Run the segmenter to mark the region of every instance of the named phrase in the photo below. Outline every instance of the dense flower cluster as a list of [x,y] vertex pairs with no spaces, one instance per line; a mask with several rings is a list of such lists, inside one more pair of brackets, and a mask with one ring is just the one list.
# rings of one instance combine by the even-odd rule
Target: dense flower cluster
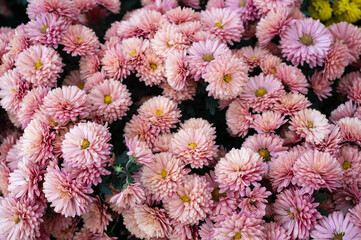
[[[326,21],[334,14],[340,22],[327,25],[306,16],[299,10],[302,0],[209,0],[204,7],[199,0],[165,1],[142,0],[143,7],[127,13],[122,20],[114,22],[104,35],[104,41],[98,38],[86,17],[89,12],[96,11],[102,16],[120,11],[120,1],[114,0],[30,0],[27,10],[30,21],[14,29],[0,28],[0,103],[10,119],[0,137],[0,239],[126,239],[124,232],[141,239],[222,240],[361,239],[361,30],[350,23],[361,19],[361,1],[349,0],[333,1],[333,8],[324,0],[310,0],[309,10],[313,17]],[[202,115],[189,109],[203,100],[209,113]],[[132,89],[135,79],[141,87],[155,91],[140,97],[141,89]],[[331,98],[338,104],[325,111],[319,105]],[[230,144],[221,137],[226,135],[236,143]]]

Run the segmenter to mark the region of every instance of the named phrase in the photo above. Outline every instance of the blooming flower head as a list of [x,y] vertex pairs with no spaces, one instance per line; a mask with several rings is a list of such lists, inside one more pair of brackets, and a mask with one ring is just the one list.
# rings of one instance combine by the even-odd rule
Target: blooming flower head
[[342,136],[344,141],[353,142],[354,142],[360,145],[361,141],[361,120],[355,117],[345,117],[338,121],[337,125],[340,127]]
[[121,43],[117,44],[116,44],[114,48],[110,48],[106,50],[105,50],[103,58],[101,60],[102,70],[104,69],[105,72],[108,78],[113,78],[116,80],[120,79],[121,81],[129,75],[130,75],[131,65],[128,64],[130,58],[121,47]]
[[253,68],[255,68],[259,66],[262,59],[269,54],[269,51],[262,48],[256,46],[254,49],[252,46],[245,46],[247,47],[242,47],[242,48],[238,50],[234,50],[235,55],[240,58],[243,58],[244,62],[248,65],[250,73],[251,72],[255,69]]
[[266,74],[275,74],[277,71],[276,67],[282,63],[282,59],[277,56],[276,56],[272,54],[268,54],[261,59],[260,63],[260,67],[263,73]]
[[169,144],[174,135],[175,134],[169,133],[165,133],[157,136],[153,144],[152,152],[155,153],[164,152],[168,152],[170,148]]
[[264,173],[264,164],[261,157],[256,153],[249,149],[245,148],[239,149],[233,149],[230,151],[222,158],[220,160],[215,167],[215,171],[216,179],[220,184],[219,186],[222,192],[228,190],[241,191],[251,184],[254,184],[258,181],[262,179],[261,174]]
[[92,202],[92,203],[91,207],[90,207],[88,212],[83,215],[82,216],[84,222],[84,226],[93,232],[98,233],[103,233],[104,230],[108,230],[107,229],[108,222],[112,220],[110,213],[107,212],[108,207],[104,204],[101,201],[99,197]]
[[356,111],[357,107],[351,100],[339,105],[337,108],[332,111],[329,119],[331,122],[336,124],[339,120],[345,117],[353,117]]
[[5,197],[9,195],[9,192],[8,187],[10,183],[9,181],[10,171],[8,167],[6,166],[5,162],[0,162],[0,193]]
[[243,212],[247,214],[248,215],[254,215],[255,217],[262,218],[265,214],[266,204],[268,203],[267,198],[269,196],[273,194],[265,189],[267,188],[261,186],[258,182],[254,187],[252,190],[250,187],[247,187],[243,193],[241,193],[242,198],[238,206],[238,207],[243,210],[240,211]]
[[266,240],[276,240],[280,239],[289,240],[291,239],[289,235],[290,234],[287,234],[285,229],[281,227],[278,223],[274,222],[270,222],[264,224],[266,236]]
[[190,22],[199,20],[199,13],[195,11],[191,8],[185,7],[181,8],[179,5],[178,7],[168,10],[165,14],[166,19],[170,22],[174,24],[179,25],[186,22]]
[[225,7],[229,8],[234,11],[236,12],[243,22],[244,23],[248,23],[249,21],[253,21],[260,18],[261,16],[261,11],[254,5],[254,1],[252,0],[225,0]]
[[120,10],[120,8],[121,2],[116,0],[98,0],[98,3],[107,9],[111,12],[115,14],[118,14]]
[[259,133],[269,133],[273,132],[288,121],[284,119],[284,116],[279,113],[272,111],[266,111],[261,114],[257,114],[255,117],[253,122],[251,126],[253,128]]
[[240,136],[244,137],[247,134],[253,119],[250,108],[249,104],[248,104],[237,98],[229,104],[229,108],[226,112],[226,121],[228,128],[228,129],[232,135],[236,136]]
[[87,212],[91,202],[92,198],[86,194],[90,194],[94,191],[89,187],[87,187],[73,180],[69,174],[55,166],[48,168],[48,172],[45,174],[43,186],[43,191],[47,200],[51,203],[51,207],[54,207],[54,211],[62,214],[67,217],[73,217],[77,215],[81,215]]
[[127,153],[127,155],[133,158],[139,164],[149,165],[153,163],[154,161],[154,155],[153,155],[151,150],[147,145],[145,142],[139,140],[137,135],[133,138],[129,138],[125,137],[126,146],[127,146],[129,150]]
[[101,161],[109,161],[110,149],[112,145],[107,142],[111,139],[111,135],[106,127],[96,123],[92,122],[88,122],[86,123],[80,123],[76,126],[72,128],[69,132],[65,134],[65,137],[62,143],[62,150],[63,154],[64,162],[77,167],[90,166],[94,164],[100,164]]
[[73,70],[64,78],[63,83],[64,86],[76,86],[80,89],[83,90],[85,86],[86,79],[81,75],[79,70]]
[[170,99],[179,104],[183,101],[192,100],[194,100],[194,98],[196,94],[198,83],[193,80],[188,78],[186,81],[184,86],[182,90],[178,91],[176,90],[167,83],[169,82],[163,82],[158,86],[163,89],[163,96],[164,96]]
[[353,208],[349,210],[350,214],[351,222],[355,224],[356,226],[361,227],[361,204],[356,205],[354,208]]
[[325,66],[323,72],[325,74],[325,78],[326,78],[331,81],[341,77],[349,63],[349,51],[347,46],[343,41],[339,41],[337,40],[331,47],[331,48],[327,55],[325,62]]
[[274,160],[274,161],[270,163],[269,176],[272,186],[272,188],[278,192],[281,192],[281,190],[288,187],[291,183],[295,184],[294,178],[293,177],[294,175],[293,170],[293,166],[297,159],[298,159],[299,155],[296,151],[292,151],[281,155]]
[[57,80],[60,76],[59,74],[63,72],[62,68],[64,65],[62,64],[60,55],[53,49],[42,45],[33,45],[20,53],[16,60],[15,65],[18,71],[23,78],[29,83],[33,84],[33,86],[45,86],[52,87],[56,86]]
[[173,219],[185,224],[198,224],[199,221],[205,219],[207,214],[211,212],[210,211],[211,189],[205,178],[197,175],[188,175],[185,179],[184,183],[177,188],[176,194],[169,198],[167,200],[164,204],[164,207],[169,216]]
[[137,77],[139,77],[139,80],[144,82],[147,86],[159,85],[164,79],[165,69],[164,59],[156,54],[153,50],[148,50],[144,55],[141,63],[137,70]]
[[248,79],[247,72],[248,74],[248,69],[246,65],[242,60],[235,57],[231,55],[224,55],[214,60],[207,68],[204,75],[204,80],[210,84],[206,88],[209,96],[213,96],[217,99],[227,100],[235,98],[239,95]]
[[144,202],[145,198],[146,198],[145,193],[143,189],[140,184],[141,183],[136,183],[134,184],[130,184],[125,186],[120,193],[117,193],[110,198],[109,202],[110,204],[114,204],[117,208],[124,209],[128,209],[129,207],[133,207]]
[[284,95],[278,100],[274,106],[274,110],[281,113],[285,115],[293,115],[300,111],[301,110],[306,108],[310,106],[311,104],[307,98],[302,94],[298,93],[296,94],[291,92]]
[[311,84],[311,88],[312,88],[314,92],[317,96],[320,101],[322,101],[322,99],[325,99],[331,96],[332,87],[330,86],[334,83],[333,82],[328,80],[324,74],[321,73],[323,72],[318,72],[316,71],[312,76],[310,80]]
[[79,61],[79,70],[82,77],[87,78],[98,72],[100,68],[100,60],[98,55],[94,54],[90,54],[90,55],[82,55]]
[[325,26],[321,24],[319,20],[313,20],[312,18],[308,18],[303,20],[298,20],[287,28],[282,35],[280,42],[283,55],[285,57],[295,65],[299,65],[303,66],[305,62],[312,68],[318,66],[322,66],[329,50],[332,42],[332,35],[330,34]]
[[337,87],[337,91],[340,93],[347,95],[348,98],[354,87],[356,86],[355,83],[360,81],[361,79],[361,72],[357,71],[353,72],[351,72],[347,74],[343,77],[340,80]]
[[145,53],[149,50],[150,45],[148,40],[141,38],[133,37],[131,38],[123,39],[121,43],[122,48],[127,55],[129,56],[129,60],[128,64],[131,65],[132,70],[134,70],[137,66],[141,64],[142,58]]
[[280,79],[287,89],[288,89],[294,93],[300,93],[307,94],[309,85],[306,78],[300,69],[296,67],[284,64],[281,64],[276,67],[276,71],[275,76],[279,79]]
[[78,19],[79,11],[74,5],[73,1],[67,0],[32,0],[27,7],[27,13],[30,19],[35,19],[37,15],[46,13],[50,13],[61,16],[66,17],[67,17],[73,20],[77,20]]
[[123,223],[129,232],[135,236],[141,239],[143,239],[147,237],[149,237],[144,231],[140,229],[134,214],[134,208],[130,208],[130,209],[125,211],[122,215],[123,215]]
[[341,164],[343,172],[343,180],[344,184],[349,185],[357,184],[360,185],[360,179],[358,178],[358,174],[361,170],[361,153],[358,147],[354,146],[346,145],[341,148],[337,159],[340,164]]
[[295,3],[295,1],[289,0],[264,0],[266,1],[258,0],[252,0],[254,1],[254,5],[258,8],[261,9],[262,12],[266,13],[272,9],[283,8],[281,7],[289,8],[293,7]]
[[165,64],[165,73],[167,80],[168,84],[175,90],[179,91],[186,87],[187,83],[187,78],[190,74],[189,70],[188,61],[186,57],[186,51],[184,50],[182,51],[174,51],[169,53],[166,59]]
[[311,142],[312,143],[306,142],[305,145],[309,148],[316,149],[320,151],[329,153],[332,155],[334,155],[339,152],[341,143],[343,142],[340,129],[338,126],[334,125],[330,125],[330,133],[326,136],[324,140],[316,144]]

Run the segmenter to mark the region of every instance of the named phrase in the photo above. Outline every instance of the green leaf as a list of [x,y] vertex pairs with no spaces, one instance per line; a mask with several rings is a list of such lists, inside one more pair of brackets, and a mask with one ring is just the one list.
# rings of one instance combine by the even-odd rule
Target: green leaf
[[322,216],[328,216],[327,211],[324,209],[319,207],[315,209],[319,210],[317,211],[320,212]]
[[136,164],[138,163],[133,162],[132,161],[129,165],[128,169],[128,173],[132,173],[140,171],[138,170],[143,166],[141,165]]
[[116,176],[113,176],[112,179],[112,184],[114,188],[120,191],[122,190],[123,186],[123,179]]
[[99,185],[100,192],[105,194],[106,195],[112,195],[112,190],[107,184],[103,183]]
[[127,154],[127,151],[124,151],[122,155],[118,156],[116,156],[114,165],[119,165],[126,164],[128,162],[129,158]]

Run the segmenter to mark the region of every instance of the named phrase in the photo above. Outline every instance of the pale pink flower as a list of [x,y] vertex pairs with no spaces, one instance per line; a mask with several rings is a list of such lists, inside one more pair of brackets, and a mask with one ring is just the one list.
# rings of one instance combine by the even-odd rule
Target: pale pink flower
[[344,187],[337,190],[333,195],[333,200],[335,204],[335,210],[339,211],[339,210],[346,214],[350,209],[355,207],[356,205],[361,203],[361,189],[356,185],[355,184],[348,186],[344,186]]
[[100,67],[100,60],[98,55],[94,54],[90,54],[90,55],[82,55],[79,61],[79,70],[82,77],[87,78],[88,78],[99,71]]
[[361,143],[361,120],[355,117],[349,118],[351,117],[345,117],[338,121],[337,125],[340,127],[342,137],[345,142],[354,142],[360,145]]
[[174,51],[169,53],[165,61],[165,75],[167,79],[168,84],[176,91],[180,91],[187,87],[187,78],[190,74],[188,61],[186,55],[186,51]]
[[349,51],[347,45],[342,41],[336,41],[331,47],[331,48],[326,57],[324,70],[322,72],[328,80],[334,80],[341,77],[349,63]]
[[311,84],[311,88],[312,88],[314,92],[317,96],[320,101],[322,101],[322,99],[326,99],[332,95],[331,93],[332,89],[331,84],[332,86],[333,82],[328,80],[322,72],[318,72],[316,71],[312,76],[310,80]]
[[267,75],[268,74],[273,74],[277,73],[277,66],[281,64],[282,60],[281,58],[272,54],[268,54],[261,59],[260,63],[260,67],[263,73]]
[[93,199],[87,194],[91,194],[94,191],[89,187],[87,187],[79,183],[72,179],[70,175],[56,166],[56,168],[50,167],[45,175],[45,180],[43,184],[43,191],[47,200],[51,203],[51,207],[54,207],[54,211],[62,214],[67,217],[73,217],[77,215],[81,215],[87,212],[91,202]]
[[232,135],[245,137],[248,132],[248,131],[253,120],[249,104],[237,98],[229,104],[229,107],[226,112],[226,121],[228,128],[228,129]]
[[334,155],[340,150],[340,146],[343,141],[340,129],[339,127],[332,124],[331,123],[330,128],[331,132],[326,136],[324,140],[316,144],[317,143],[310,142],[306,142],[305,145],[306,146],[311,149],[317,149],[318,151],[331,153],[329,154]]
[[126,145],[129,150],[126,154],[131,157],[139,164],[149,165],[153,163],[154,161],[154,155],[153,155],[151,150],[147,145],[145,142],[139,140],[137,135],[136,137],[131,138],[125,137],[125,141]]
[[214,34],[210,34],[210,32],[208,36],[204,36],[207,32],[203,30],[203,26],[201,22],[199,21],[194,21],[190,22],[186,22],[179,25],[178,26],[179,31],[185,36],[188,42],[195,42],[204,41],[207,39],[213,40],[217,38]]
[[213,128],[213,124],[209,123],[207,120],[200,118],[191,118],[187,120],[186,120],[182,123],[180,125],[181,128],[184,129],[188,128],[197,129],[203,129],[209,133],[211,138],[215,139],[216,137],[216,130],[214,126]]
[[[51,235],[57,238],[58,238],[62,235],[65,235],[61,233],[67,232],[68,229],[70,233],[73,233],[71,227],[71,225],[75,225],[79,222],[76,218],[66,217],[64,215],[56,213],[53,211],[51,211],[51,217],[50,214],[43,217],[44,221],[43,225],[43,230],[46,234]],[[73,231],[77,230],[77,228]]]
[[234,11],[236,11],[236,12],[243,22],[244,23],[248,23],[249,21],[253,21],[259,19],[261,16],[261,11],[254,5],[254,1],[252,0],[225,0],[225,7],[229,8]]
[[87,80],[85,81],[83,90],[89,93],[93,87],[102,83],[103,82],[104,82],[106,75],[104,71],[100,72],[97,72],[87,78]]
[[349,95],[352,90],[353,86],[354,88],[354,83],[360,81],[361,77],[361,72],[359,71],[354,71],[356,72],[351,72],[347,74],[343,77],[340,80],[337,87],[337,91],[340,93],[347,95]]
[[239,58],[243,58],[244,62],[248,65],[249,69],[249,72],[252,72],[254,69],[255,68],[259,66],[262,59],[269,54],[269,51],[265,49],[256,46],[254,49],[252,46],[247,46],[246,47],[242,47],[242,48],[237,50],[233,50],[235,55]]
[[300,93],[307,94],[309,85],[306,78],[300,69],[296,67],[284,64],[281,64],[276,67],[276,71],[275,76],[282,81],[286,89],[290,90],[294,93]]
[[280,97],[280,99],[276,102],[274,106],[274,110],[281,113],[285,115],[293,115],[300,111],[301,110],[311,106],[311,104],[307,98],[302,94],[298,93],[292,93],[290,92]]
[[245,191],[241,193],[241,197],[242,197],[238,206],[241,210],[241,212],[243,212],[247,215],[254,216],[258,218],[262,218],[266,213],[266,204],[268,203],[267,199],[272,193],[268,191],[267,191],[265,187],[261,187],[261,184],[258,183],[257,182],[252,190],[250,187],[246,187]]
[[183,240],[192,239],[194,233],[198,233],[197,232],[198,229],[194,228],[194,226],[189,225],[180,223],[176,221],[173,221],[171,222],[172,226],[172,230],[169,235],[168,238],[170,240]]
[[64,78],[63,82],[63,86],[76,86],[80,89],[83,90],[85,86],[85,82],[88,80],[81,75],[79,70],[73,70]]
[[179,25],[186,22],[190,22],[199,20],[199,13],[195,11],[191,8],[183,7],[183,8],[179,6],[178,7],[168,10],[165,14],[166,19],[170,22],[174,24]]
[[354,208],[353,208],[349,210],[350,214],[351,222],[355,224],[356,226],[361,227],[361,204],[356,205]]
[[[137,28],[141,31],[141,35],[146,38],[148,37],[149,39],[153,37],[156,32],[163,26],[166,24],[167,20],[166,21],[164,14],[163,16],[160,12],[153,10],[149,10],[143,9],[136,14],[133,18],[136,22],[137,24]],[[119,32],[118,30],[118,34],[119,36]]]
[[144,232],[144,231],[140,229],[134,214],[134,208],[131,208],[122,213],[123,219],[123,223],[129,232],[135,236],[136,237],[141,239],[148,238],[150,237]]
[[156,54],[155,54],[153,50],[148,50],[144,55],[141,63],[137,68],[137,72],[136,76],[139,77],[139,80],[145,83],[146,87],[147,86],[159,85],[164,79],[165,81],[165,66],[164,59]]
[[261,114],[256,114],[256,115],[253,122],[251,126],[253,128],[259,133],[268,133],[275,132],[279,127],[287,122],[283,115],[277,112],[271,111],[265,111]]
[[199,235],[200,236],[202,240],[214,240],[214,227],[213,223],[208,219],[205,219],[205,221],[201,226],[200,224]]
[[98,0],[98,4],[102,5],[104,7],[110,11],[111,12],[115,14],[118,14],[120,10],[120,8],[121,2],[117,0]]
[[358,78],[353,81],[351,86],[350,87],[347,97],[348,99],[353,100],[356,104],[361,105],[361,79]]
[[351,100],[340,105],[335,109],[332,111],[329,119],[331,122],[336,124],[339,120],[345,117],[351,117],[355,114],[357,107]]
[[128,64],[131,65],[131,69],[134,71],[137,66],[141,64],[142,58],[145,53],[149,50],[150,45],[149,40],[148,40],[141,38],[133,37],[131,38],[123,39],[121,43],[122,48],[127,55],[129,56],[129,60]]
[[156,137],[153,143],[153,147],[152,149],[153,153],[166,152],[168,152],[170,148],[169,144],[174,135],[175,134],[169,133],[163,133],[165,134],[161,134]]
[[[9,150],[6,157],[6,164],[10,171],[13,171],[18,168],[17,167],[18,162],[22,160],[22,158],[21,154],[23,150],[22,144],[23,144],[21,140],[19,139]],[[21,138],[23,138],[22,136]]]
[[79,9],[76,8],[72,0],[31,0],[28,5],[27,8],[27,13],[30,19],[35,19],[37,15],[47,13],[51,13],[57,15],[64,16],[62,17],[67,17],[73,20],[77,20],[79,15]]
[[5,162],[0,161],[0,192],[4,197],[8,196],[10,192],[8,191],[8,187],[10,183],[9,181],[10,171],[8,167],[6,166]]
[[10,132],[6,133],[8,135],[2,137],[2,142],[0,146],[0,162],[5,162],[6,159],[9,151],[16,143],[19,138],[20,134],[19,132],[15,131],[14,132]]
[[146,197],[143,189],[140,184],[141,183],[134,183],[136,184],[131,184],[124,186],[121,192],[114,195],[110,198],[109,202],[110,204],[114,204],[117,208],[126,209],[136,206],[138,204],[142,204],[144,201]]
[[105,50],[103,57],[101,60],[102,70],[104,70],[107,76],[107,77],[122,81],[129,75],[130,75],[131,65],[128,64],[130,58],[121,47],[120,43],[113,48],[112,48]]
[[207,3],[206,8],[207,10],[215,8],[223,9],[225,7],[224,4],[224,0],[209,0]]
[[169,82],[163,82],[158,86],[163,89],[163,96],[164,96],[170,99],[179,104],[183,101],[192,100],[194,100],[195,94],[196,96],[197,85],[198,87],[197,82],[196,82],[192,79],[187,79],[184,86],[182,90],[178,91],[176,90],[167,83]]
[[284,7],[286,8],[290,8],[294,6],[296,1],[292,0],[253,0],[254,1],[254,5],[258,8],[263,12],[266,13],[272,9],[276,9]]
[[98,0],[73,0],[74,4],[75,7],[80,10],[81,13],[87,12],[92,9],[95,8],[98,2]]
[[285,229],[281,227],[278,223],[274,222],[270,222],[264,224],[266,235],[266,240],[289,240],[291,239],[289,235],[287,234]]
[[361,186],[361,182],[358,176],[361,170],[361,152],[358,147],[354,146],[346,145],[342,147],[341,148],[337,158],[338,162],[341,164],[343,172],[343,180],[344,184],[349,186],[355,184]]
[[283,189],[288,187],[291,183],[295,185],[294,177],[293,166],[297,159],[298,159],[299,155],[296,151],[291,151],[283,154],[276,158],[275,159],[274,161],[270,163],[269,176],[272,186],[272,188],[278,192],[281,192]]
[[103,233],[106,229],[107,231],[107,226],[112,219],[111,214],[107,212],[108,206],[107,208],[106,204],[102,203],[99,197],[98,197],[91,203],[93,204],[89,207],[89,211],[83,215],[82,216],[84,223],[84,227],[88,229],[94,233]]

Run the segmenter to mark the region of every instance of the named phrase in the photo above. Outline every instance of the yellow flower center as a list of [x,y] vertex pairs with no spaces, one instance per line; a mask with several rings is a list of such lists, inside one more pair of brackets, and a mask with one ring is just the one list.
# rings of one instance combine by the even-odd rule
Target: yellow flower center
[[223,29],[224,26],[223,26],[221,22],[217,22],[214,26],[215,27],[219,27],[217,28]]
[[246,0],[241,0],[238,5],[238,7],[241,7],[239,8],[244,7],[246,6]]
[[53,126],[57,126],[58,124],[59,123],[52,120],[50,120],[50,122]]
[[313,123],[311,121],[307,121],[307,128],[309,129],[314,127]]
[[160,174],[164,180],[167,176],[168,172],[164,169],[163,169]]
[[233,237],[233,239],[241,239],[242,238],[242,234],[240,233],[236,233]]
[[257,201],[255,200],[251,200],[249,203],[250,205],[255,206],[256,206]]
[[190,202],[190,198],[187,194],[185,195],[181,198],[183,203],[188,202]]
[[83,90],[85,85],[85,82],[79,82],[77,86],[79,89]]
[[173,46],[173,43],[172,45],[169,41],[165,44],[167,44],[167,48],[168,46],[169,48]]
[[40,32],[43,34],[45,34],[47,29],[50,27],[46,24],[47,25],[45,25],[40,28]]
[[309,46],[314,45],[314,39],[311,35],[307,34],[302,35],[299,39],[299,42],[306,46]]
[[191,148],[196,148],[197,146],[197,144],[195,143],[191,143],[187,145],[193,147]]
[[83,39],[81,37],[77,37],[76,39],[77,41],[81,41]]
[[264,161],[265,162],[269,162],[271,160],[271,156],[269,151],[267,150],[269,149],[263,148],[262,148],[258,150],[259,155],[262,157],[263,157]]
[[132,56],[136,55],[137,52],[134,50],[132,51],[131,51],[130,55]]
[[219,189],[221,188],[218,187],[214,188],[214,189],[211,194],[212,194],[212,200],[216,202],[220,202],[219,201],[222,196],[223,198],[227,197],[227,196],[226,192],[222,193],[218,192],[221,190]]
[[43,66],[43,64],[40,60],[39,58],[39,61],[34,64],[35,68],[37,69]]
[[258,97],[263,97],[266,93],[267,95],[267,90],[264,88],[259,88],[261,89],[257,89],[255,92],[255,96]]
[[112,102],[112,98],[111,95],[105,95],[104,98],[104,103],[106,104],[110,104]]
[[150,63],[149,65],[152,70],[156,70],[157,69],[157,65],[154,63]]
[[88,148],[90,145],[90,144],[89,140],[84,138],[82,143],[81,146],[81,147],[83,150]]
[[66,192],[62,194],[61,197],[61,198],[65,198],[66,197],[68,193]]
[[20,222],[20,218],[18,217],[15,219],[14,220],[15,224],[18,224]]
[[224,75],[223,78],[224,82],[228,83],[232,80],[232,76],[227,74],[228,75]]
[[296,218],[295,217],[294,213],[290,210],[289,209],[288,214],[290,214],[292,219]]
[[271,69],[273,73],[277,73],[277,71],[276,67],[272,67]]
[[257,57],[255,56],[250,56],[251,59],[257,59]]
[[343,236],[346,234],[342,232],[343,233],[334,233],[334,237],[330,240],[343,240]]
[[348,161],[344,161],[344,163],[342,165],[343,169],[346,170],[350,169],[352,166],[352,164]]
[[213,60],[214,60],[214,58],[213,54],[209,53],[204,53],[206,54],[203,54],[202,58],[204,61],[209,62]]
[[14,92],[17,90],[13,89],[10,91]]
[[156,110],[156,115],[159,116],[163,113],[161,110]]

